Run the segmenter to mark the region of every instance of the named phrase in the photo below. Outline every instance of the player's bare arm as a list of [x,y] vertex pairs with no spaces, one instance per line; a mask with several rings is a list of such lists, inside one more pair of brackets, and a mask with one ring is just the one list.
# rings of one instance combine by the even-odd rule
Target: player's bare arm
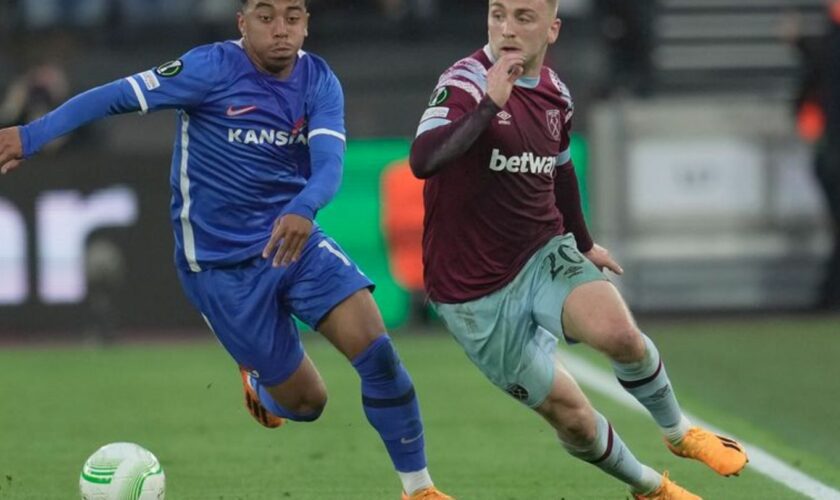
[[622,275],[623,271],[622,267],[615,260],[607,249],[595,243],[590,250],[584,253],[584,256],[594,264],[602,271],[608,269],[618,275]]
[[19,166],[23,160],[23,150],[19,127],[10,127],[0,130],[0,173],[5,174]]
[[276,267],[288,265],[297,261],[309,237],[313,227],[312,221],[301,216],[293,214],[286,214],[276,219],[270,240],[263,251],[263,258],[268,259],[274,254],[272,266]]

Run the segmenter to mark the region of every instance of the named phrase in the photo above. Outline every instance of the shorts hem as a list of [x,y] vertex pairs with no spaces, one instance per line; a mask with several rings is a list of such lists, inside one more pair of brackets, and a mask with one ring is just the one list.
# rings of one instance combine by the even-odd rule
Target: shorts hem
[[299,349],[294,363],[290,363],[291,368],[280,372],[279,375],[267,379],[263,378],[258,378],[257,381],[260,385],[267,387],[271,387],[282,384],[290,378],[298,369],[301,365],[304,359],[304,350]]
[[561,307],[560,316],[560,322],[559,329],[565,343],[570,346],[572,346],[582,343],[578,340],[567,336],[562,323],[563,314],[565,309],[565,303],[573,291],[580,286],[585,284],[602,281],[611,282],[602,272],[602,277],[599,279],[595,279],[587,281],[582,281],[574,284],[568,291]]
[[320,313],[314,315],[315,320],[311,321],[301,318],[304,322],[312,328],[317,331],[318,327],[323,320],[337,307],[358,291],[366,289],[372,292],[375,288],[375,285],[371,282],[367,282],[366,284],[358,283],[348,286],[344,288],[335,294],[336,298],[329,306],[324,308]]

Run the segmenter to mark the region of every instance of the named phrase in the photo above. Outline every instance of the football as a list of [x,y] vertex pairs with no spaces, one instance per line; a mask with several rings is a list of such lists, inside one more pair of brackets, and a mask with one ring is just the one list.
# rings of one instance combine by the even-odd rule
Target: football
[[87,459],[80,476],[81,500],[163,500],[165,493],[165,475],[157,458],[145,448],[133,443],[111,443],[100,448]]

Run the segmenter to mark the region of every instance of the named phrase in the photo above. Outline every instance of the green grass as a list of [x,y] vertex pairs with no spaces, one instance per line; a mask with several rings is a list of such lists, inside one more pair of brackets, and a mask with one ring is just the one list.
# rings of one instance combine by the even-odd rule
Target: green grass
[[[0,499],[75,499],[79,474],[84,459],[100,445],[115,441],[134,441],[150,449],[160,458],[167,476],[167,499],[250,499],[398,499],[400,487],[377,435],[367,424],[360,405],[357,377],[351,367],[324,341],[308,335],[307,347],[330,388],[330,401],[322,419],[313,424],[290,424],[278,430],[265,430],[252,421],[243,408],[236,368],[216,342],[108,348],[13,348],[0,353]],[[824,418],[838,407],[826,394],[836,394],[840,385],[828,360],[836,359],[840,345],[840,328],[799,321],[774,329],[767,324],[656,325],[647,329],[660,345],[682,400],[689,410],[793,462],[798,458],[801,469],[839,487],[840,468],[832,445],[840,439],[836,419]],[[430,468],[439,486],[460,499],[504,500],[627,499],[622,484],[565,455],[547,424],[487,383],[450,338],[442,335],[396,335],[399,350],[416,383],[424,414]],[[675,480],[710,499],[795,499],[804,498],[750,470],[737,479],[718,478],[703,466],[673,457],[665,449],[651,420],[593,394],[592,401],[611,421],[640,459],[659,469],[670,469]]]

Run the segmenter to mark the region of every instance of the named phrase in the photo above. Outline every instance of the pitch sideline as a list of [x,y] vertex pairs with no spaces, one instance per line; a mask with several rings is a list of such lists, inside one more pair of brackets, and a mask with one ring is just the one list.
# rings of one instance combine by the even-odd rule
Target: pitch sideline
[[[840,491],[804,473],[759,447],[735,437],[746,449],[750,458],[749,468],[797,492],[816,500],[840,500]],[[595,366],[588,361],[567,351],[562,351],[557,353],[562,362],[581,384],[606,396],[624,406],[640,413],[646,413],[646,409],[619,386],[613,375]],[[687,417],[695,423],[716,433],[730,435],[732,434],[721,430],[686,412]]]

